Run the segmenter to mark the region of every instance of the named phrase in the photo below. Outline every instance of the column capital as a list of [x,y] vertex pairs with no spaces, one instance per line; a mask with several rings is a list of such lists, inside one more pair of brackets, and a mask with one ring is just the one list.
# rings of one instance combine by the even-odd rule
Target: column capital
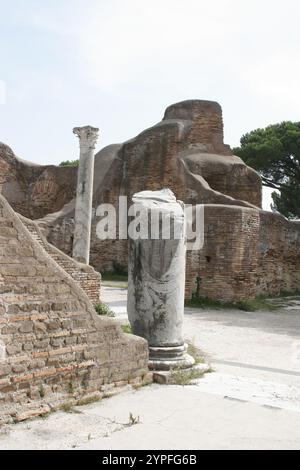
[[80,147],[96,148],[95,147],[98,137],[99,129],[91,126],[85,126],[83,127],[76,127],[73,129],[73,133],[78,136],[80,143]]

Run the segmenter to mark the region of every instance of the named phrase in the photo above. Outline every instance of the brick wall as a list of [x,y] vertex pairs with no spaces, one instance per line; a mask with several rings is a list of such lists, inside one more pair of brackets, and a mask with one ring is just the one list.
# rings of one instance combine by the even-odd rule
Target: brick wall
[[0,192],[8,201],[15,211],[23,215],[32,219],[43,217],[49,213],[54,212],[59,210],[76,195],[77,167],[60,167],[52,165],[38,165],[18,159],[10,148],[0,142]]
[[205,221],[204,244],[203,249],[199,251],[189,251],[187,255],[186,290],[186,298],[190,299],[194,296],[203,297],[223,301],[237,301],[256,297],[256,277],[258,262],[258,249],[260,218],[258,210],[233,206],[211,205],[205,205]]
[[258,254],[258,266],[256,274],[257,294],[277,294],[282,291],[293,292],[300,290],[300,222],[289,221],[280,215],[262,211],[260,213],[260,224]]
[[188,252],[187,259],[186,288],[186,299],[195,296],[205,297],[222,301],[236,301],[250,299],[260,295],[277,295],[283,292],[295,292],[300,290],[300,222],[287,221],[282,215],[267,212],[232,206],[209,205],[205,207],[205,242],[202,251]]
[[29,219],[19,215],[21,220],[33,237],[53,260],[80,285],[89,298],[92,304],[95,305],[100,302],[101,276],[99,272],[95,271],[93,267],[79,263],[49,243],[43,235],[37,224]]
[[[187,263],[187,283],[186,294],[189,299],[195,293],[222,300],[237,300],[252,297],[260,293],[274,293],[283,290],[299,290],[299,247],[295,241],[298,236],[296,226],[273,214],[266,216],[256,208],[261,207],[262,185],[258,174],[233,155],[231,150],[223,141],[223,126],[222,109],[218,103],[198,100],[192,100],[172,105],[166,110],[163,120],[122,145],[116,146],[107,153],[105,149],[97,155],[93,205],[95,210],[101,203],[113,203],[118,215],[118,195],[126,195],[130,203],[133,194],[146,189],[155,190],[167,187],[173,191],[178,199],[190,204],[206,204],[206,239],[204,249],[198,253],[189,253]],[[96,227],[99,220],[95,215],[93,219],[91,247],[91,263],[99,272],[110,271],[116,268],[127,269],[127,240],[99,240],[96,235]],[[68,210],[48,222],[47,217],[39,222],[46,229],[48,240],[67,254],[71,254],[74,223],[74,211]]]
[[217,102],[202,100],[188,100],[171,105],[166,110],[164,116],[164,120],[175,120],[190,121],[191,123],[187,135],[187,141],[189,145],[201,143],[208,146],[207,148],[211,150],[215,149],[217,153],[221,153],[225,155],[230,155],[231,153],[230,147],[223,144],[223,127],[222,108]]
[[[118,216],[118,195],[126,195],[130,205],[134,193],[144,190],[159,190],[165,187],[170,188],[178,199],[190,204],[219,204],[251,207],[251,204],[261,205],[261,182],[258,174],[232,155],[230,148],[223,143],[223,124],[221,107],[217,103],[201,101],[192,101],[173,105],[167,109],[163,121],[157,125],[146,130],[135,138],[123,144],[104,179],[102,184],[94,194],[93,205],[95,210],[101,203],[110,203],[115,207]],[[96,225],[100,219],[95,216],[93,220],[91,247],[91,264],[101,272],[112,270],[116,264],[127,270],[127,243],[123,241],[99,241],[96,235]],[[65,228],[71,226],[71,218],[67,219],[59,219],[49,232],[49,241],[63,249],[70,251],[72,241]],[[205,178],[209,179],[210,187],[208,185]],[[216,156],[213,152],[220,152]]]
[[84,292],[45,251],[33,238],[2,196],[0,196],[0,353],[6,352],[0,358],[0,423],[23,420],[29,417],[55,410],[67,401],[75,403],[83,397],[95,396],[100,397],[111,394],[126,384],[139,384],[149,379],[147,366],[148,350],[146,341],[132,335],[123,334],[118,323],[111,319],[98,317]]

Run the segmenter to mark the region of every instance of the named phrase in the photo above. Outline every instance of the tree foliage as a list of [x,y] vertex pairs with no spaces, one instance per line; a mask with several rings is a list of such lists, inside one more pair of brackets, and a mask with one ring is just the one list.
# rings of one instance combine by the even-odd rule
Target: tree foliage
[[264,129],[258,129],[244,135],[241,139],[241,143],[240,147],[234,149],[234,153],[242,158],[246,164],[254,168],[260,173],[264,185],[280,191],[272,193],[273,203],[272,208],[289,218],[296,217],[300,218],[300,122],[293,122],[288,121],[269,126]]
[[59,166],[64,167],[66,166],[71,167],[77,167],[79,164],[79,160],[68,160],[61,162],[59,165]]

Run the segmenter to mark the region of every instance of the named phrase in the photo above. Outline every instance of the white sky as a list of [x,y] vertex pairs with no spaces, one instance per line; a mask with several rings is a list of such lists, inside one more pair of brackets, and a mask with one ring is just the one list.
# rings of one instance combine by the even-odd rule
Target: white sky
[[90,124],[101,128],[101,135],[98,147],[126,140],[160,120],[166,107],[172,103],[186,99],[210,99],[218,101],[223,107],[226,144],[237,145],[242,134],[253,129],[284,120],[299,120],[300,80],[300,3],[296,0],[244,0],[130,0],[15,0],[11,2],[0,0],[0,141],[9,144],[20,157],[39,163],[58,163],[62,160],[77,158],[79,144],[72,132],[72,127]]

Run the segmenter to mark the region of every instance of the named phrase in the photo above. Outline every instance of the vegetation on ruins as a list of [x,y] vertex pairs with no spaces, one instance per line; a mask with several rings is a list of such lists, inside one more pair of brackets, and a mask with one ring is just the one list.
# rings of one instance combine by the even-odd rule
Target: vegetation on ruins
[[128,286],[128,282],[114,281],[107,281],[102,279],[102,286],[108,287],[121,289],[122,290],[127,290]]
[[128,334],[132,334],[132,330],[130,324],[125,324],[121,325],[121,328],[123,332]]
[[103,303],[99,303],[94,306],[96,313],[101,316],[114,317],[115,317],[115,313],[105,304]]
[[[101,277],[103,281],[119,282],[118,287],[119,288],[127,288],[128,286],[128,275],[127,268],[125,267],[121,264],[115,261],[113,261],[113,269],[110,271],[105,271],[101,273]],[[106,283],[106,286],[114,287],[116,286]]]
[[[176,367],[171,370],[171,376],[168,383],[175,385],[180,385],[184,386],[197,384],[197,379],[202,378],[204,374],[209,373],[213,371],[211,367],[206,368],[196,367],[185,369]],[[187,353],[194,358],[195,362],[195,367],[206,363],[204,356],[200,349],[195,346],[192,341],[188,341],[188,346]]]
[[178,368],[172,370],[170,383],[174,385],[180,385],[184,386],[191,385],[195,385],[197,380],[201,378],[205,374],[205,370],[200,370],[195,368],[187,369],[182,369]]
[[[104,285],[108,286],[108,282],[115,282],[122,283],[123,285],[123,287],[127,288],[128,284],[128,275],[126,274],[121,274],[110,271],[111,272],[107,272],[109,271],[101,273],[102,282],[103,281],[105,281],[107,283]],[[115,285],[111,285],[114,287],[115,287]],[[120,287],[119,283],[118,286],[119,287]]]
[[256,129],[244,135],[241,139],[241,146],[234,149],[234,153],[239,156],[250,166],[258,171],[261,175],[264,186],[272,188],[280,191],[280,193],[273,191],[272,196],[273,202],[272,209],[279,212],[289,218],[300,218],[300,122],[293,122],[288,121],[277,124],[271,125],[263,129]]
[[129,427],[134,425],[139,424],[140,420],[140,416],[136,416],[131,412],[130,411],[129,418],[129,422],[125,425],[123,426]]
[[261,310],[265,310],[272,311],[277,309],[277,307],[266,299],[262,297],[258,297],[254,299],[244,300],[237,302],[224,302],[208,298],[202,297],[194,297],[186,302],[186,307],[194,308],[213,309],[236,309],[249,312],[253,312]]
[[205,363],[205,359],[203,354],[192,342],[188,342],[188,348],[187,353],[194,358],[195,362],[196,365]]

